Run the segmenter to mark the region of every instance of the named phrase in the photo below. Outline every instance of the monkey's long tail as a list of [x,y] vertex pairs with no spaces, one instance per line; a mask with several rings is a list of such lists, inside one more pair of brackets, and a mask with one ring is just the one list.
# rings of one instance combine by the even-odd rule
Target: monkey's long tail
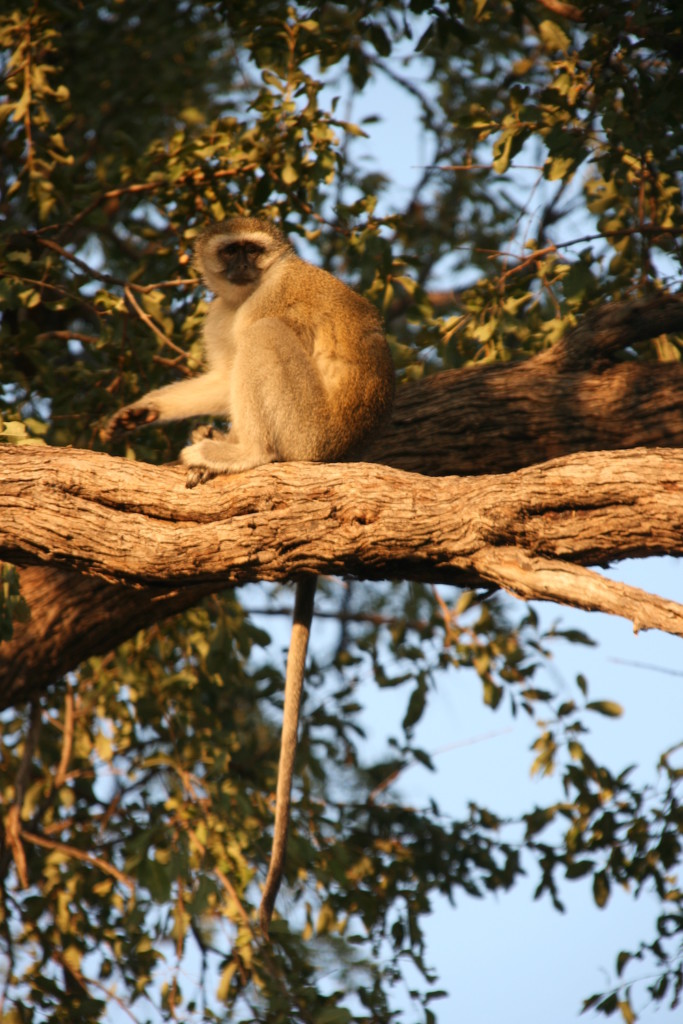
[[259,918],[263,935],[267,937],[275,900],[280,886],[285,863],[287,839],[290,817],[291,791],[297,745],[299,715],[301,703],[306,656],[313,613],[316,577],[308,576],[299,579],[296,585],[295,601],[291,639],[286,669],[283,716],[276,796],[276,803],[273,842],[269,867],[260,905]]

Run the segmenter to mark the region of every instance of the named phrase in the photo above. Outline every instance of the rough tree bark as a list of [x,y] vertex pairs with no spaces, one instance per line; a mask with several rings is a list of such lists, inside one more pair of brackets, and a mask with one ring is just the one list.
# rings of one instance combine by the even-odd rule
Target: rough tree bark
[[254,579],[285,579],[304,571],[351,574],[364,578],[408,578],[501,587],[526,598],[542,598],[627,616],[637,628],[660,628],[683,636],[683,607],[609,581],[584,566],[651,554],[680,554],[683,546],[683,453],[665,449],[683,447],[683,366],[631,361],[627,348],[658,334],[683,330],[683,298],[664,296],[652,301],[616,304],[596,312],[551,349],[523,363],[477,367],[444,373],[400,389],[392,426],[367,455],[376,465],[278,465],[212,481],[198,492],[187,492],[181,469],[141,465],[91,452],[21,447],[0,449],[0,557],[22,566],[22,592],[32,607],[31,622],[16,626],[12,640],[0,646],[0,707],[41,691],[90,654],[106,651],[141,627],[191,605],[206,593]]

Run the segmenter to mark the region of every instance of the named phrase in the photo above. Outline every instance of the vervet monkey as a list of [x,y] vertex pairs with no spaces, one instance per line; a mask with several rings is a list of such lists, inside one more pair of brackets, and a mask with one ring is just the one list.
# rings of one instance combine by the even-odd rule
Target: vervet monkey
[[[186,485],[191,488],[221,473],[241,472],[273,461],[337,461],[357,455],[390,415],[394,391],[394,370],[379,314],[372,305],[329,273],[300,259],[285,236],[268,220],[257,218],[236,218],[212,225],[198,238],[194,262],[208,288],[215,294],[206,318],[203,335],[207,371],[203,375],[158,388],[115,414],[103,432],[103,439],[154,421],[161,422],[208,414],[231,421],[227,434],[202,426],[179,456],[188,469]],[[297,581],[293,628],[286,670],[283,720],[272,853],[260,908],[260,924],[266,936],[283,872],[290,813],[291,790],[305,661],[313,610],[315,576]]]

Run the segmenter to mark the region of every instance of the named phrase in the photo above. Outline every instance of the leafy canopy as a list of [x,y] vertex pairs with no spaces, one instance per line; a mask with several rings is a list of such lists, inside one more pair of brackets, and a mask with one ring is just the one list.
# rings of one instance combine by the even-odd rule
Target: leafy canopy
[[[518,358],[540,351],[595,303],[673,288],[681,260],[682,22],[675,4],[652,0],[573,5],[541,0],[474,0],[300,4],[117,0],[78,4],[40,0],[0,15],[2,63],[0,194],[0,430],[4,441],[99,447],[98,429],[113,410],[152,387],[198,369],[204,299],[188,261],[193,239],[206,222],[240,212],[278,217],[310,257],[349,280],[382,308],[401,379],[473,362]],[[585,746],[590,714],[617,715],[618,705],[591,700],[582,676],[572,697],[540,688],[534,677],[557,641],[583,642],[581,634],[542,634],[532,611],[517,620],[498,597],[402,585],[327,586],[323,604],[343,622],[337,645],[316,651],[306,701],[283,917],[272,925],[273,947],[258,943],[254,910],[268,855],[282,688],[282,654],[241,605],[281,607],[272,587],[223,594],[83,665],[38,702],[3,714],[0,772],[5,837],[0,852],[0,935],[6,963],[0,982],[0,1020],[10,1022],[96,1021],[108,1014],[142,1020],[387,1021],[400,1019],[393,992],[407,962],[422,973],[409,1018],[433,1023],[440,991],[425,960],[422,923],[434,893],[481,895],[513,886],[523,870],[537,873],[538,891],[560,907],[562,879],[584,879],[601,907],[615,885],[654,888],[663,904],[655,938],[618,958],[616,987],[587,1002],[632,1021],[627,969],[633,956],[654,961],[651,997],[677,1004],[683,980],[680,939],[683,908],[674,869],[680,854],[680,770],[666,753],[652,788],[607,770]],[[470,803],[459,820],[400,802],[400,771],[415,761],[431,765],[413,736],[432,691],[467,669],[490,707],[510,706],[539,725],[530,770],[559,776],[561,797],[516,819]],[[422,133],[423,164],[408,195],[392,188],[392,169],[372,147],[374,120],[354,123],[354,102],[380,84]],[[381,757],[369,758],[359,725],[368,682],[406,695],[402,729]],[[164,463],[176,454],[186,428],[142,431],[127,456]],[[0,637],[9,636],[12,617],[26,615],[13,569],[2,574]],[[679,348],[662,339],[623,358],[679,359]]]

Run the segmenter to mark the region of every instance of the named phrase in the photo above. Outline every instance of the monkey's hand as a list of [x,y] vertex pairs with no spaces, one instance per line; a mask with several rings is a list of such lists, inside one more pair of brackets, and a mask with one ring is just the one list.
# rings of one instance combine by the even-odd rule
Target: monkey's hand
[[102,441],[106,442],[123,433],[153,422],[159,418],[159,410],[155,406],[134,403],[121,409],[111,417],[107,424],[100,432],[100,437]]

